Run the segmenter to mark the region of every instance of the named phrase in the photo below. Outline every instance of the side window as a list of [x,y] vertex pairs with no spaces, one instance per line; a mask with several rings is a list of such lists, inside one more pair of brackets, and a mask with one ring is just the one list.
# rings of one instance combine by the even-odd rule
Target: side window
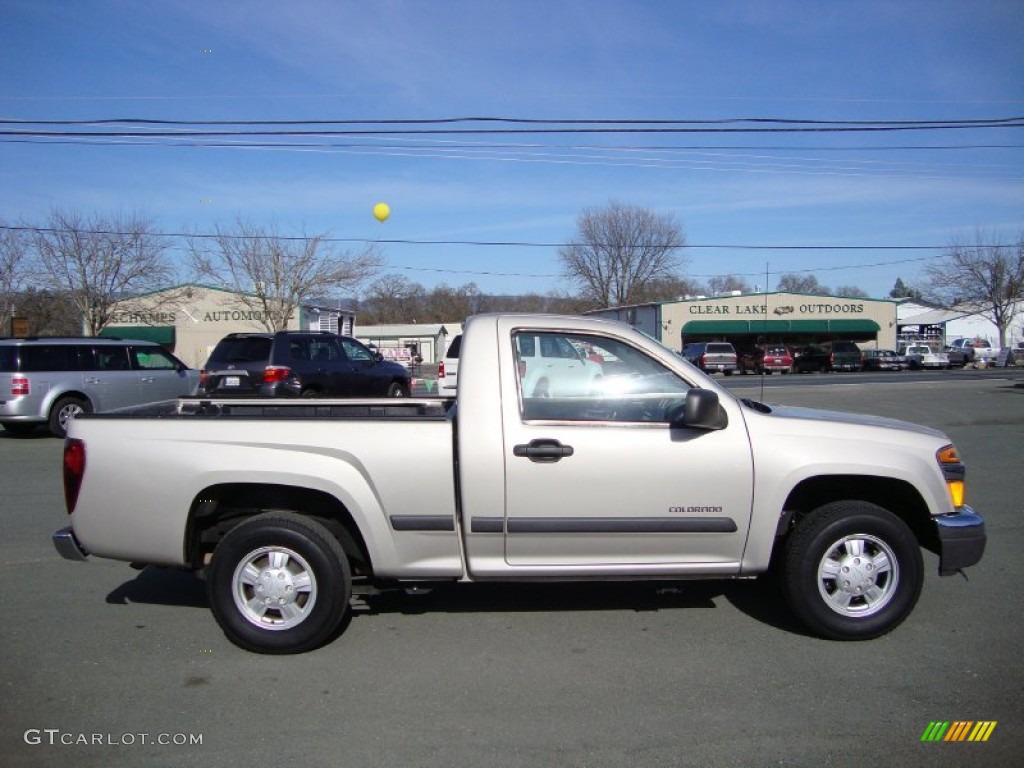
[[296,361],[311,361],[311,356],[309,340],[310,339],[303,337],[289,339],[289,355],[291,360]]
[[531,335],[519,335],[516,340],[516,348],[520,356],[524,358],[531,358],[536,356],[536,352],[535,337]]
[[122,345],[110,345],[108,346],[97,346],[93,348],[94,352],[95,370],[106,371],[125,371],[130,370],[130,367],[127,347]]
[[178,366],[176,360],[169,355],[166,351],[159,347],[132,347],[131,351],[134,367],[138,369],[153,370],[176,370]]
[[573,346],[565,337],[547,334],[539,336],[540,342],[541,356],[547,358],[558,358],[569,359],[578,358],[578,354]]
[[327,338],[312,338],[309,344],[311,359],[317,362],[330,362],[337,361],[340,357],[340,352],[331,339]]
[[78,363],[77,346],[68,344],[43,344],[39,345],[26,345],[21,348],[21,372],[57,372],[78,370]]
[[545,349],[559,351],[557,358],[530,359],[525,354],[516,356],[519,379],[521,416],[524,421],[541,420],[600,422],[644,422],[667,423],[677,418],[690,385],[661,363],[642,351],[616,339],[586,334],[562,333],[521,333],[513,336],[513,350],[518,352],[531,347],[534,337],[543,355]]
[[355,363],[371,364],[376,361],[376,357],[369,349],[358,342],[347,338],[342,338],[341,343],[345,356],[351,361]]

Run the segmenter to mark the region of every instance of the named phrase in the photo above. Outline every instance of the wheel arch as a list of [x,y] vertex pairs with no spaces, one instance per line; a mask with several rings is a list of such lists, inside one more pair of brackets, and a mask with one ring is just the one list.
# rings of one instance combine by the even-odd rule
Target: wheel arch
[[366,541],[352,514],[338,498],[324,491],[304,487],[267,483],[224,483],[209,486],[196,495],[191,506],[186,530],[184,560],[197,570],[205,565],[217,544],[230,530],[245,520],[270,510],[289,511],[318,521],[337,539],[351,564],[354,575],[372,575],[373,567]]
[[934,525],[930,524],[932,516],[927,503],[918,489],[908,481],[891,477],[852,475],[822,475],[804,479],[791,490],[786,500],[778,531],[779,537],[784,537],[800,519],[826,504],[838,501],[866,501],[889,511],[904,521],[914,534],[920,545],[931,551],[936,551],[938,546]]
[[45,403],[45,412],[48,419],[56,403],[62,399],[70,397],[80,400],[86,403],[89,407],[94,408],[95,404],[92,398],[84,392],[78,389],[70,389],[66,390],[54,390],[48,393]]

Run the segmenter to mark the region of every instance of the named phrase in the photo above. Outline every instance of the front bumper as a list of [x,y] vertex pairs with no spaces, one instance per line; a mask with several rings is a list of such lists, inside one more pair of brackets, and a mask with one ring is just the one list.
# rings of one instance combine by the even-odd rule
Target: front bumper
[[76,538],[72,528],[68,526],[57,531],[52,534],[52,540],[56,549],[61,556],[66,559],[78,561],[86,561],[88,554]]
[[983,518],[970,507],[965,505],[956,513],[933,518],[937,528],[939,547],[939,573],[943,576],[953,575],[963,569],[979,562],[983,554],[987,540]]

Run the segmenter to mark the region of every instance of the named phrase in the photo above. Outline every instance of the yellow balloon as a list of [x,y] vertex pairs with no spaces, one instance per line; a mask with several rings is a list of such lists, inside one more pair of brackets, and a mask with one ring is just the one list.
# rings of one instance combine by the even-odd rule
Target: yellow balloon
[[373,206],[373,215],[378,221],[383,223],[390,215],[390,208],[388,204],[381,202]]

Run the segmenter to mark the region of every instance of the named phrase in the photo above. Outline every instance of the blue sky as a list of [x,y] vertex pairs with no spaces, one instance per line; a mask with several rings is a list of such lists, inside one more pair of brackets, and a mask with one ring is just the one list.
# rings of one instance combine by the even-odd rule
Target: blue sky
[[[0,5],[0,118],[38,121],[126,118],[194,121],[435,119],[470,116],[562,120],[702,120],[740,118],[839,120],[961,120],[1024,116],[1024,4],[1017,0],[810,2],[622,0],[464,0],[289,1],[223,0],[169,2],[5,0]],[[496,134],[290,137],[305,146],[224,147],[164,138],[64,140],[0,136],[0,220],[39,223],[53,206],[96,214],[138,210],[167,232],[206,231],[239,217],[292,234],[323,232],[355,241],[385,239],[386,271],[426,285],[475,283],[488,293],[565,290],[554,244],[571,239],[579,212],[614,200],[677,216],[688,241],[686,274],[697,279],[732,273],[773,289],[780,273],[811,270],[825,286],[858,285],[873,296],[885,296],[898,276],[911,284],[953,238],[1018,237],[1024,229],[1024,128],[845,133],[722,133]],[[376,201],[390,203],[392,218],[380,225],[371,215]],[[892,250],[882,246],[937,246],[931,250]],[[820,246],[869,247],[865,250],[832,250]],[[461,241],[523,245],[460,245]],[[765,246],[818,247],[784,251]]]

